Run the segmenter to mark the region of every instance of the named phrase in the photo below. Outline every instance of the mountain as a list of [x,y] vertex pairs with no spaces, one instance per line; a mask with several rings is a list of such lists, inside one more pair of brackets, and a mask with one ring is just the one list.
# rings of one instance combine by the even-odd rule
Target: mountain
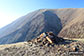
[[26,15],[21,17],[10,24],[6,26],[1,29],[0,30],[0,44],[4,44],[11,43],[21,42],[33,39],[34,38],[41,34],[41,33],[51,31],[53,32],[60,37],[75,38],[83,38],[84,36],[84,26],[83,28],[84,24],[84,15],[83,17],[84,12],[84,8],[67,8],[63,9],[40,9],[32,12]]
[[0,34],[0,42],[1,44],[10,43],[20,42],[29,40],[37,36],[43,32],[52,31],[57,34],[58,34],[61,29],[62,29],[62,25],[60,19],[56,16],[57,15],[49,11],[42,9],[44,10],[38,10],[28,14],[18,19],[12,23],[5,27],[1,29]]

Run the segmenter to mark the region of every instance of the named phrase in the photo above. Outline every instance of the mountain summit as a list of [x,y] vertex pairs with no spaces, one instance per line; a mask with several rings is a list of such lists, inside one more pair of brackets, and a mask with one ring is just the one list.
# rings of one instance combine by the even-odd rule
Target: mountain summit
[[21,42],[33,39],[34,38],[41,34],[41,33],[46,32],[52,31],[52,32],[61,37],[79,38],[83,38],[84,36],[84,15],[83,17],[84,12],[84,8],[68,8],[64,9],[40,9],[30,13],[26,15],[21,17],[10,24],[6,26],[1,29],[0,30],[0,44],[4,44],[11,43]]

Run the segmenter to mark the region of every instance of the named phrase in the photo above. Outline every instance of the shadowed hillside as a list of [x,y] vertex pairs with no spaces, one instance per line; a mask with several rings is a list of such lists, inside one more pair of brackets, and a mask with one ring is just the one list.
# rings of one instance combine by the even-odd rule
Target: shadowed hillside
[[43,32],[46,32],[51,31],[55,33],[57,35],[61,37],[74,38],[83,38],[84,36],[84,15],[83,17],[84,12],[84,8],[78,8],[80,9],[76,8],[67,8],[65,9],[41,9],[30,13],[26,15],[21,17],[10,24],[6,26],[1,29],[0,30],[0,44],[13,43],[26,41],[31,39],[34,38],[39,35]]

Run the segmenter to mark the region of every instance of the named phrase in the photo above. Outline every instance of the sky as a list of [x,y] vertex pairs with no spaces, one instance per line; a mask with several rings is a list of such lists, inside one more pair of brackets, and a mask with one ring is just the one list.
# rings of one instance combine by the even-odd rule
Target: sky
[[25,15],[33,11],[40,9],[52,9],[65,8],[84,8],[84,0],[0,0],[0,28],[4,27],[5,25],[9,24],[20,17]]

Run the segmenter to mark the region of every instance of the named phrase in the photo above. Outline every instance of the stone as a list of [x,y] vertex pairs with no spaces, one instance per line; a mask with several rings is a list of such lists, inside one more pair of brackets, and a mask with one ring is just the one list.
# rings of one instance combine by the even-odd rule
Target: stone
[[45,46],[49,47],[49,44],[47,43],[46,42]]
[[9,48],[5,48],[4,50],[9,50]]
[[71,49],[74,51],[78,51],[80,49],[76,46],[75,46]]
[[54,42],[47,36],[46,38],[49,42],[50,43],[52,44]]
[[43,33],[39,36],[42,37],[46,37],[46,35],[47,34]]

